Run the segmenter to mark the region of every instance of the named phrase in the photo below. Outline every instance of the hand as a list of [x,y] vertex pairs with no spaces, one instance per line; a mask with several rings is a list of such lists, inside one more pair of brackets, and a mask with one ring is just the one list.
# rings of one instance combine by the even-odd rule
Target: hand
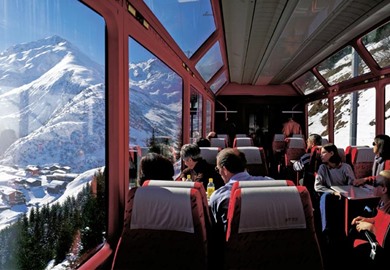
[[364,220],[364,217],[360,216],[355,217],[352,221],[351,224],[352,225],[354,225],[358,223],[359,222]]
[[356,226],[356,230],[359,232],[363,230],[367,230],[368,231],[373,232],[373,227],[374,225],[368,222],[362,221],[358,221]]
[[336,191],[335,192],[334,190],[333,195],[338,197],[340,201],[341,199],[341,193]]
[[364,185],[366,181],[365,180],[364,178],[358,178],[360,179],[356,179],[353,181],[353,185],[356,186]]

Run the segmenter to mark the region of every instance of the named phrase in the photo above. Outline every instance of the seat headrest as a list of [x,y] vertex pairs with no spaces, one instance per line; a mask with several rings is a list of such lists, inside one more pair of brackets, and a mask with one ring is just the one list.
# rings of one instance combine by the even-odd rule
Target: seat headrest
[[282,186],[287,186],[289,185],[286,180],[251,180],[247,181],[237,181],[233,184],[233,188],[254,187],[263,187]]
[[178,181],[162,180],[152,179],[150,180],[146,180],[143,184],[143,186],[152,186],[171,187],[190,187],[188,188],[194,187],[197,182],[185,181]]
[[241,204],[240,221],[238,233],[272,230],[299,229],[306,229],[306,221],[300,194],[295,186],[278,187],[241,188],[235,191],[235,194],[240,191],[241,195]]
[[373,162],[375,157],[375,153],[374,153],[372,148],[357,148],[356,159],[356,163],[361,162]]
[[169,230],[186,232],[190,233],[194,233],[194,228],[192,215],[191,200],[190,195],[191,189],[189,188],[164,187],[154,186],[144,186],[138,188],[135,194],[133,203],[130,227],[130,230],[135,229]]

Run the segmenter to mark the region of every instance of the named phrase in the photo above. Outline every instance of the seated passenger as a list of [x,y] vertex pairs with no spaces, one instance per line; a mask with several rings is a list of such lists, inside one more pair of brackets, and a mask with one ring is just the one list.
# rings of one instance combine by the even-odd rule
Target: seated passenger
[[353,184],[356,186],[362,185],[366,183],[372,183],[382,170],[390,170],[390,137],[386,135],[382,134],[378,135],[374,138],[373,147],[373,151],[376,155],[374,161],[372,171],[372,175],[363,178],[355,179]]
[[201,137],[196,140],[196,144],[200,147],[210,147],[210,140],[206,138]]
[[360,269],[368,269],[369,266],[380,265],[385,265],[385,259],[390,259],[390,247],[384,245],[386,239],[387,237],[387,245],[390,245],[390,236],[387,230],[389,230],[390,218],[390,170],[385,170],[380,172],[374,183],[374,195],[381,197],[377,209],[377,214],[373,217],[365,217],[359,216],[353,219],[351,224],[355,226],[357,232],[368,231],[379,244],[376,250],[376,254],[374,259],[370,258],[371,246],[369,242],[357,239],[351,239],[354,240],[352,255],[352,261],[357,265],[353,269],[357,267]]
[[162,155],[157,153],[149,153],[141,158],[139,166],[139,172],[138,185],[141,187],[146,180],[173,180],[174,172],[174,167],[172,163],[169,159]]
[[307,145],[306,152],[307,153],[302,156],[301,156],[300,160],[296,161],[293,165],[293,169],[296,171],[300,171],[304,170],[305,166],[309,164],[311,155],[311,151],[314,146],[321,146],[322,144],[322,138],[320,135],[316,134],[312,134],[308,137],[307,141]]
[[336,146],[330,143],[323,146],[321,152],[321,156],[322,162],[315,177],[315,183],[314,188],[316,192],[320,193],[320,210],[322,226],[322,231],[325,232],[327,237],[333,237],[338,233],[336,224],[342,224],[343,216],[341,200],[341,194],[331,189],[332,186],[343,185],[351,185],[355,179],[354,173],[350,165],[342,162],[340,155]]
[[215,222],[218,227],[223,228],[226,232],[227,219],[227,215],[230,197],[231,190],[233,185],[235,181],[256,180],[273,180],[272,178],[265,176],[252,176],[247,172],[245,171],[245,167],[246,163],[244,154],[236,149],[230,148],[225,148],[220,151],[217,156],[217,164],[216,168],[224,181],[225,185],[213,193],[210,199],[210,208]]
[[186,167],[182,172],[180,178],[186,181],[187,175],[191,175],[191,180],[197,182],[202,182],[206,191],[209,178],[213,178],[214,185],[216,190],[225,184],[224,183],[221,177],[215,170],[213,165],[209,164],[206,160],[201,157],[201,152],[199,146],[195,144],[184,144],[181,149],[181,157]]

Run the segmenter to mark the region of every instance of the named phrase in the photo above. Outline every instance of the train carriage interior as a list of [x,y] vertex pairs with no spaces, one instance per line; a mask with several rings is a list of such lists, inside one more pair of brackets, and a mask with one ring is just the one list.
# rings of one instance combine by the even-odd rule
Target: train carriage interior
[[[341,259],[349,233],[352,214],[361,214],[354,208],[375,209],[379,196],[370,196],[367,201],[353,202],[346,197],[341,208],[344,212],[338,224],[343,234],[334,244],[322,236],[319,203],[312,181],[308,188],[299,180],[309,176],[294,169],[293,164],[307,151],[309,134],[317,134],[323,138],[314,158],[321,159],[321,148],[329,143],[336,145],[344,163],[348,163],[359,178],[372,177],[376,136],[382,134],[390,135],[390,0],[124,0],[54,0],[50,1],[0,0],[0,240],[0,269],[142,269],[143,259],[156,268],[162,260],[165,266],[174,269],[218,269],[296,267],[304,269],[334,269],[334,261]],[[251,153],[246,171],[288,182],[281,187],[241,187],[234,191],[234,205],[229,205],[229,237],[213,234],[212,210],[207,207],[203,186],[180,181],[179,175],[186,166],[180,152],[182,146],[206,137],[212,132],[216,133],[209,146],[200,147],[209,162],[218,169],[216,157],[221,150],[228,147]],[[170,160],[174,167],[173,184],[162,187],[152,184],[139,186],[141,160],[150,152],[158,153]],[[241,198],[250,198],[251,202],[263,201],[262,211],[270,211],[272,202],[287,210],[286,217],[279,211],[269,218],[272,229],[264,230],[264,220],[250,217],[254,207]],[[379,244],[384,251],[390,238],[389,212],[382,217]],[[264,261],[237,251],[250,247],[268,254]],[[274,228],[279,220],[288,220],[288,213],[299,213],[299,223],[292,218],[282,232]],[[294,241],[313,246],[304,257],[292,247]],[[256,230],[241,232],[239,214],[248,215],[246,222]],[[172,252],[160,252],[160,257],[153,255],[153,251],[170,244],[169,240],[178,243],[170,246]],[[284,253],[286,260],[276,261],[276,252]],[[319,164],[315,163],[311,176],[314,182]],[[180,252],[180,261],[167,256]],[[175,205],[171,198],[191,204]],[[146,226],[135,223],[142,216]],[[142,203],[147,204],[148,211],[142,212]],[[166,217],[159,207],[166,205]],[[193,249],[197,256],[185,256]],[[375,189],[374,181],[369,183],[370,190]],[[274,194],[267,200],[258,197]],[[180,212],[180,218],[175,219],[175,210]],[[193,244],[185,246],[179,239]]]

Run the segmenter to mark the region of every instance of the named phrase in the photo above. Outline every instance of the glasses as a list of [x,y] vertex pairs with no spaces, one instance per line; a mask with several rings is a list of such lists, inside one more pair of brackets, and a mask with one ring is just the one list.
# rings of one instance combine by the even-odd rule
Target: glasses
[[372,145],[375,146],[378,144],[375,142],[373,142]]
[[215,167],[215,171],[219,173],[219,171],[223,166],[221,168],[217,166]]

